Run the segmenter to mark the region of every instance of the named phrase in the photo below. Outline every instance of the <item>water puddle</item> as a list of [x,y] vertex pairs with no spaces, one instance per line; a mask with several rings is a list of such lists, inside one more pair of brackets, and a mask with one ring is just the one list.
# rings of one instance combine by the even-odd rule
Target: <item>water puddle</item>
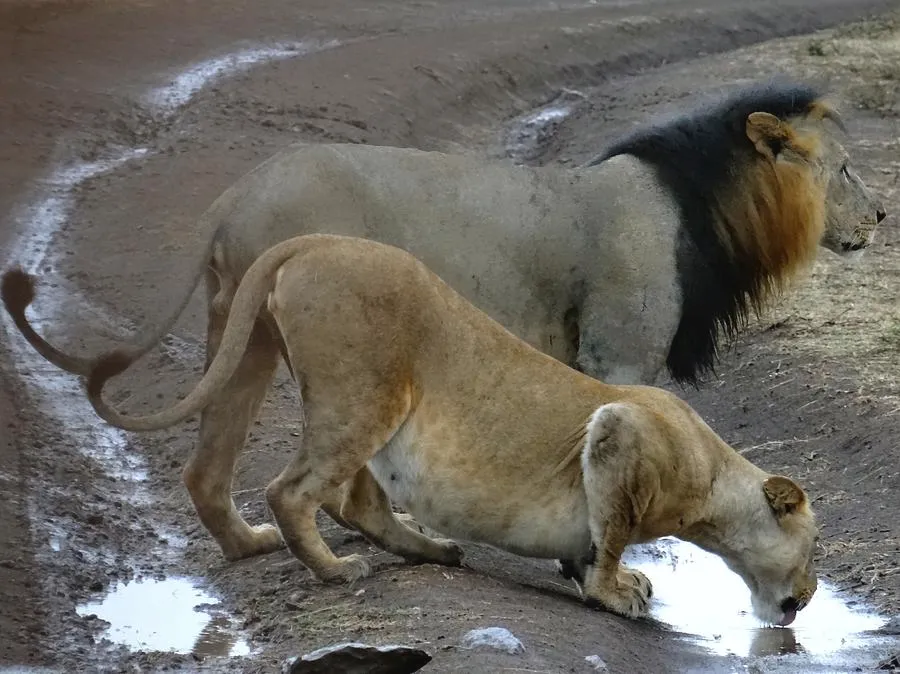
[[721,559],[690,544],[675,539],[665,538],[652,545],[631,546],[625,557],[625,563],[646,573],[653,583],[654,593],[651,610],[653,617],[688,635],[689,639],[717,654],[743,657],[788,656],[779,659],[784,666],[800,667],[799,658],[803,660],[802,671],[818,671],[811,666],[832,667],[840,663],[843,669],[863,649],[870,651],[864,656],[867,663],[871,658],[871,650],[887,642],[887,638],[864,633],[884,627],[888,619],[867,610],[852,598],[838,593],[820,578],[818,589],[809,606],[799,613],[789,628],[763,626],[752,614],[749,590],[738,576],[728,569]]
[[248,656],[251,651],[247,642],[240,634],[233,618],[219,607],[219,600],[200,589],[191,579],[174,577],[163,580],[145,580],[118,584],[101,600],[81,605],[76,610],[80,616],[94,615],[110,624],[103,636],[115,643],[125,645],[133,651],[154,651],[207,656]]
[[518,164],[536,160],[548,150],[556,140],[559,129],[563,122],[588,103],[587,97],[577,91],[565,89],[549,103],[513,121],[508,131],[505,146],[506,156]]

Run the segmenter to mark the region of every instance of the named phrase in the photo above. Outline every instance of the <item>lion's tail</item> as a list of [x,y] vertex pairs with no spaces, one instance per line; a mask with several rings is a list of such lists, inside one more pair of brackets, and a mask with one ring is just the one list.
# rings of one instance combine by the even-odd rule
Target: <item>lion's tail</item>
[[98,415],[110,424],[129,431],[147,431],[163,429],[185,420],[203,409],[232,376],[241,360],[261,306],[273,287],[277,270],[296,253],[299,245],[299,237],[277,244],[261,255],[248,269],[237,288],[219,349],[201,380],[185,398],[166,410],[145,416],[135,417],[124,415],[107,404],[102,398],[102,390],[107,380],[119,374],[133,362],[128,352],[114,351],[100,357],[92,364],[86,385],[88,398]]
[[[67,354],[51,344],[37,333],[25,315],[25,311],[35,299],[35,278],[18,266],[7,271],[3,274],[0,292],[5,308],[24,337],[39,354],[51,363],[65,371],[82,376],[88,376],[96,363],[96,359]],[[205,255],[196,268],[191,282],[180,302],[156,331],[150,334],[141,342],[119,351],[120,357],[129,359],[129,364],[137,360],[159,343],[163,336],[170,331],[186,307],[206,270],[215,240],[214,235],[208,241]]]

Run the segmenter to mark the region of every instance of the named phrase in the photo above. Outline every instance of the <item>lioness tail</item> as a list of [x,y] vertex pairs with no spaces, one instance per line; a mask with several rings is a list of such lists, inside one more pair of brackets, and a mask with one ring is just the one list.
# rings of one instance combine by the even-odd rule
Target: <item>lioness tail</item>
[[277,270],[296,253],[300,243],[299,239],[290,239],[274,246],[260,256],[248,269],[237,288],[219,349],[201,380],[185,398],[166,410],[150,415],[134,417],[124,415],[107,404],[102,398],[102,390],[107,380],[123,371],[133,362],[128,352],[114,351],[100,357],[91,364],[86,386],[88,398],[98,415],[113,426],[132,431],[146,431],[163,429],[185,420],[203,409],[232,376],[241,360],[260,309],[272,288]]

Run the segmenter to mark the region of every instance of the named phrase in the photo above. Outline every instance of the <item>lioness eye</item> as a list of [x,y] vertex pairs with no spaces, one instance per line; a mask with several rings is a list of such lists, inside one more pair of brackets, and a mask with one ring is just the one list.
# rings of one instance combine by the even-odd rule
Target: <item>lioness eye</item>
[[841,172],[845,179],[849,180],[850,178],[849,170],[846,164],[841,167]]

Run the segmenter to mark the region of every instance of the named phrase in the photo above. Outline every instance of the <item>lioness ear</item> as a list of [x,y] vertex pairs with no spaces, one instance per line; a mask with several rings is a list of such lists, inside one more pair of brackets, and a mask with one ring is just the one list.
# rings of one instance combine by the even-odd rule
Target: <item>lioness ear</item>
[[754,112],[749,115],[746,122],[746,132],[747,136],[759,152],[771,160],[773,160],[780,150],[792,137],[792,128],[776,116],[766,112]]
[[797,511],[806,501],[806,495],[802,488],[790,479],[782,476],[771,476],[764,481],[763,488],[766,498],[775,515],[778,519]]

